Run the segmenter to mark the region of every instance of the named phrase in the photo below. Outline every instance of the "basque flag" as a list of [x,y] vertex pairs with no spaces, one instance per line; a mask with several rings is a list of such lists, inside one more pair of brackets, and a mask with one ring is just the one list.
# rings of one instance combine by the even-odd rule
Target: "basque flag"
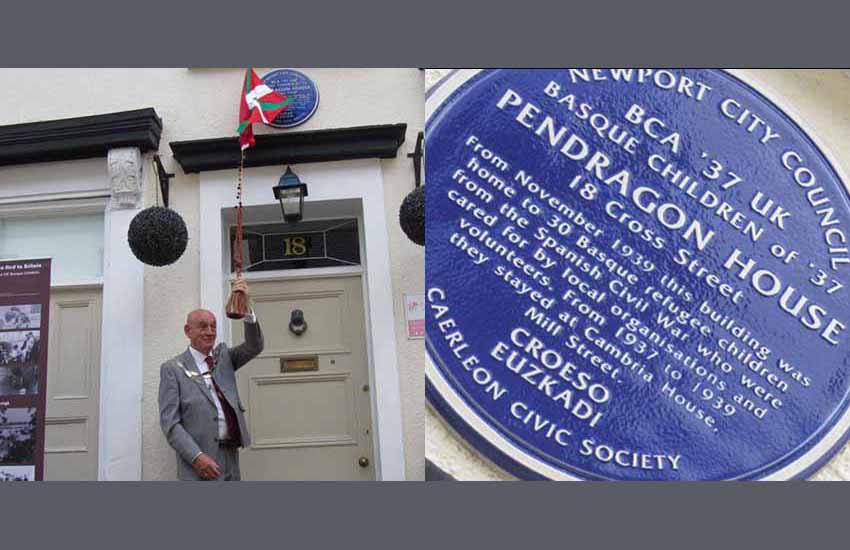
[[243,92],[240,100],[239,125],[237,129],[241,149],[244,150],[255,145],[255,141],[252,126],[256,122],[262,122],[268,124],[291,103],[291,99],[271,89],[256,73],[253,69],[249,68],[246,73]]

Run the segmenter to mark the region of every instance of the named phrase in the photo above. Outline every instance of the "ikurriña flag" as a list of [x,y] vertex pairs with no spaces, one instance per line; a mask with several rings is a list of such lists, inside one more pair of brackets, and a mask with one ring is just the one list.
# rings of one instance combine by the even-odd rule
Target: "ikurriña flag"
[[249,68],[246,72],[243,88],[240,99],[239,124],[238,128],[240,147],[244,150],[255,145],[255,141],[252,124],[256,122],[263,122],[267,124],[272,120],[291,103],[292,99],[271,89],[256,73],[253,69]]

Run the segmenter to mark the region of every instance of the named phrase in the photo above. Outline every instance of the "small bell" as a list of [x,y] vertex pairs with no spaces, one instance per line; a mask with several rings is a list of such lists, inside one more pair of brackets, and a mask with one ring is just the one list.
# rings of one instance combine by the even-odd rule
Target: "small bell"
[[231,291],[226,308],[226,315],[228,318],[236,320],[241,319],[248,315],[249,311],[248,297],[246,295],[243,291],[232,289],[235,282],[231,284]]

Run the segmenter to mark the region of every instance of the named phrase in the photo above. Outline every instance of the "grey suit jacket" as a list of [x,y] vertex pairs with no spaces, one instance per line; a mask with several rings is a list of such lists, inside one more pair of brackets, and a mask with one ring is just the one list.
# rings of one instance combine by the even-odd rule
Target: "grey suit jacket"
[[[178,479],[199,479],[191,465],[198,452],[203,452],[216,460],[219,455],[217,411],[212,394],[196,367],[194,359],[187,348],[185,352],[163,363],[160,372],[159,401],[161,428],[169,443],[177,451]],[[244,446],[250,445],[250,437],[244,417],[244,408],[238,394],[234,372],[247,363],[263,350],[264,342],[259,323],[245,323],[245,343],[229,349],[223,342],[214,348],[212,354],[217,363],[212,376],[236,414]]]

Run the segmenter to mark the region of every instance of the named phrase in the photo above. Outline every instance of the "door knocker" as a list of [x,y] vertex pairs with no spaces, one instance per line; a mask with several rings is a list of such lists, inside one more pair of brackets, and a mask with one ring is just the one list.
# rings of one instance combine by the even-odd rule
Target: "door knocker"
[[291,317],[289,325],[289,330],[298,337],[307,330],[308,326],[305,320],[303,311],[299,309],[296,309],[291,312]]

